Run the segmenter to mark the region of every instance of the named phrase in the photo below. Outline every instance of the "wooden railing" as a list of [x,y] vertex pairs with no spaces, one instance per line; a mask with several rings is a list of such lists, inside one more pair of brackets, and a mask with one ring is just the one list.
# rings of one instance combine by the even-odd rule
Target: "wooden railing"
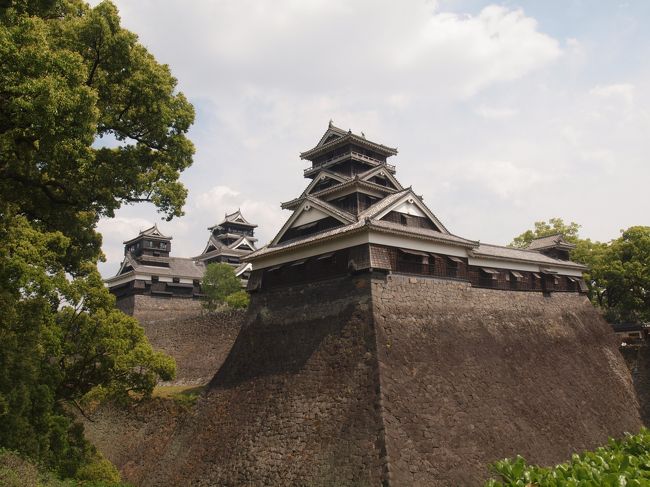
[[376,166],[381,165],[385,165],[389,171],[395,171],[396,169],[394,165],[387,164],[386,162],[366,155],[355,151],[350,151],[342,154],[334,156],[326,160],[312,165],[312,167],[304,169],[304,174],[306,174],[345,159],[352,158],[366,162]]

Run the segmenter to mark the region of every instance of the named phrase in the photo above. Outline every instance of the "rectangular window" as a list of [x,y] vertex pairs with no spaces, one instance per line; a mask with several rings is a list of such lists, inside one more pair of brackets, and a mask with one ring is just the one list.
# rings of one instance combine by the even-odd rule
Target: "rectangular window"
[[508,277],[509,277],[510,284],[510,288],[513,289],[520,289],[523,282],[523,276],[520,272],[514,271],[510,271],[507,276]]
[[447,277],[453,278],[457,278],[459,273],[459,266],[463,261],[456,257],[450,256],[446,258],[447,267]]
[[481,272],[479,280],[479,285],[486,287],[496,287],[497,282],[499,274],[499,270],[488,268],[481,268],[480,270]]

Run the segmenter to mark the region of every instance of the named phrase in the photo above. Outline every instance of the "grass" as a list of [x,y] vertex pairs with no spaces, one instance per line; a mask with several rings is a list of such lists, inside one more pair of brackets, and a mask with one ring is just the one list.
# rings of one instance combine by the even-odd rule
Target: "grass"
[[201,386],[192,385],[188,386],[156,386],[153,391],[152,397],[172,400],[178,404],[185,407],[190,408],[194,406],[205,387],[204,385]]

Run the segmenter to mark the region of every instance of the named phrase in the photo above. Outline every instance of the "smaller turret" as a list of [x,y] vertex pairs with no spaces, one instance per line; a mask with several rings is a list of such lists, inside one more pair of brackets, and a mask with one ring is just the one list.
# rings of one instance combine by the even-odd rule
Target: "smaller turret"
[[575,245],[565,240],[563,234],[556,234],[548,236],[536,238],[528,245],[527,250],[534,250],[550,257],[566,261],[570,260],[570,251],[575,248]]
[[165,257],[169,257],[171,249],[171,242],[172,238],[162,234],[155,224],[153,227],[140,231],[138,236],[130,240],[124,242],[125,247],[124,252],[125,256],[129,254],[137,258],[142,256]]

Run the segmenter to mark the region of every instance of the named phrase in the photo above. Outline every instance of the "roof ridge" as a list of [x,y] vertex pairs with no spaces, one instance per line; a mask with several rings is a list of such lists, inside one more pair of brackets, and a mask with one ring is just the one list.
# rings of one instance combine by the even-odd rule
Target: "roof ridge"
[[348,216],[352,223],[357,220],[356,216],[344,210],[342,210],[331,204],[325,201],[311,195],[306,195],[305,200],[321,205],[328,209],[338,213],[344,216]]

